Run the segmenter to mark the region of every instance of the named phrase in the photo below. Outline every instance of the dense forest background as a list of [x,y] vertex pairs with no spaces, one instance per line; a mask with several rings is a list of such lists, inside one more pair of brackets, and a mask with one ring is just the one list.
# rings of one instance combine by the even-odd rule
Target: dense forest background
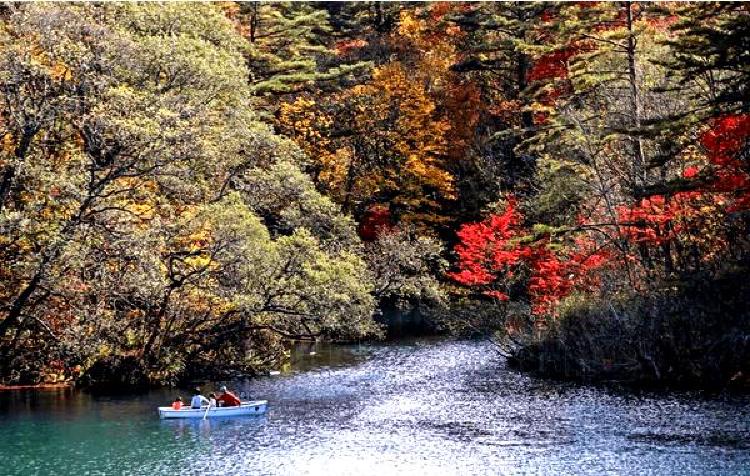
[[430,330],[465,335],[491,335],[515,365],[547,375],[706,387],[746,384],[750,370],[750,213],[750,8],[740,3],[647,3],[643,2],[505,3],[250,3],[24,3],[1,7],[0,49],[0,381],[9,384],[74,380],[83,383],[141,385],[262,371],[283,361],[290,340],[382,338],[384,315],[408,316]]

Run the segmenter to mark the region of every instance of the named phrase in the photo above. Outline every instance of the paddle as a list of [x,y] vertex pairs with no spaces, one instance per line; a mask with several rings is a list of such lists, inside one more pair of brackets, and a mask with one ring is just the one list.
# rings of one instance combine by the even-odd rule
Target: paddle
[[203,416],[203,420],[205,420],[207,417],[207,415],[211,407],[210,401],[207,407],[206,411]]

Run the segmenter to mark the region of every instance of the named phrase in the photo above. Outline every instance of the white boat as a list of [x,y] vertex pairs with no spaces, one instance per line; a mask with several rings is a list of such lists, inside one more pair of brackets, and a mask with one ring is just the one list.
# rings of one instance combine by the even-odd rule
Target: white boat
[[207,405],[199,409],[193,409],[187,406],[179,410],[175,410],[170,406],[158,407],[159,416],[163,419],[170,418],[194,418],[213,417],[228,417],[233,416],[256,415],[264,414],[267,409],[267,400],[260,400],[256,401],[243,401],[240,406],[212,407],[206,413]]

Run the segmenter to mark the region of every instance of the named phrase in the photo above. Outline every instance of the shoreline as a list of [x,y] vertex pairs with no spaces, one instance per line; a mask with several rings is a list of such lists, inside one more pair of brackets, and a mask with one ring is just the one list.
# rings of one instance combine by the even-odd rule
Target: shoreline
[[74,388],[73,382],[64,382],[62,383],[47,383],[39,384],[17,385],[0,385],[0,391],[7,391],[30,390],[56,390],[63,389]]

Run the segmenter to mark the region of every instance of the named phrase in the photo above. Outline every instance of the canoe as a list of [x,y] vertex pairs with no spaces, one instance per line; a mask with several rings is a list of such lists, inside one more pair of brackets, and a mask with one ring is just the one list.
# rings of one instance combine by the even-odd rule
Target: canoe
[[267,400],[259,400],[257,401],[243,401],[240,406],[226,407],[213,407],[206,413],[206,406],[200,409],[193,409],[189,407],[185,407],[179,410],[175,410],[170,406],[158,407],[158,411],[160,418],[203,418],[205,414],[207,417],[227,417],[264,414],[267,409]]

